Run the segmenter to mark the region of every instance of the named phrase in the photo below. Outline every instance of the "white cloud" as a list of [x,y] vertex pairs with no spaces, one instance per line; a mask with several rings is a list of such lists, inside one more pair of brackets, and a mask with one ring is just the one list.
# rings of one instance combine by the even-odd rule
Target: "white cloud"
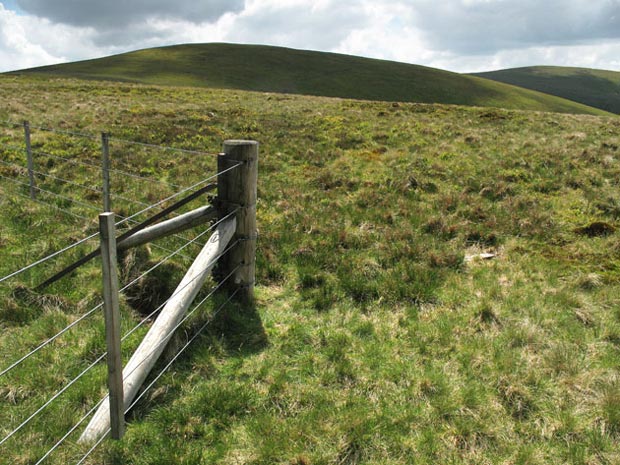
[[256,43],[344,53],[414,63],[457,71],[477,71],[538,64],[572,65],[620,70],[620,0],[440,0],[244,0],[174,0],[112,0],[105,2],[98,0],[15,0],[24,9],[20,14],[3,7],[0,0],[0,71],[65,61],[91,58],[143,48],[180,43],[217,42]]
[[369,25],[373,21],[360,6],[360,0],[322,0],[318,2],[309,2],[305,0],[249,0],[244,11],[236,16],[229,32],[226,36],[227,40],[244,43],[258,43],[324,51],[331,50],[345,39],[351,29]]
[[40,25],[30,19],[18,16],[16,13],[5,9],[0,3],[0,71],[4,71],[17,68],[33,66],[52,63],[62,60],[62,56],[54,55],[50,53],[43,47],[29,38],[29,35],[35,31]]
[[429,66],[463,72],[477,72],[536,65],[548,65],[605,69],[620,71],[620,39],[612,42],[569,46],[554,46],[528,47],[520,49],[504,50],[488,55],[466,55],[462,56],[452,53],[432,57],[428,62]]
[[592,40],[609,39],[620,39],[620,0],[491,0],[487,1],[459,0],[409,0],[409,4],[416,12],[414,26],[424,33],[430,47],[436,50],[446,50],[468,55],[481,54],[492,54],[500,50],[544,46],[579,45]]
[[411,63],[424,63],[441,53],[431,51],[425,43],[420,31],[410,26],[414,12],[403,2],[389,2],[385,3],[373,2],[365,2],[362,8],[363,13],[372,20],[361,27],[352,29],[344,39],[332,50],[336,52]]

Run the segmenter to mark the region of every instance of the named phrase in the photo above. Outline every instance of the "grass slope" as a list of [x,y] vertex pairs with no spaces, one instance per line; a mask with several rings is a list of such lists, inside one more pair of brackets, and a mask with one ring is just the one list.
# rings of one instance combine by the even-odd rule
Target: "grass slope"
[[[95,187],[101,174],[40,153],[98,163],[98,132],[110,130],[113,167],[186,186],[216,169],[213,157],[130,146],[113,137],[215,152],[225,138],[251,138],[260,141],[258,222],[257,307],[226,306],[204,333],[130,412],[126,437],[120,443],[104,442],[87,464],[403,464],[620,464],[620,194],[620,123],[617,118],[513,111],[439,105],[399,104],[221,90],[0,76],[0,118],[29,119],[33,126],[57,127],[94,134],[93,141],[32,130],[37,170]],[[33,270],[0,287],[0,366],[4,366],[89,309],[99,300],[100,267],[95,261],[41,294],[28,290],[74,257],[68,256]],[[97,313],[0,381],[0,433],[9,431],[105,350],[102,316]],[[0,179],[0,276],[86,235],[96,226],[23,198],[28,188]],[[0,450],[0,464],[32,464],[106,392],[102,363]],[[141,283],[135,297],[146,305],[177,282],[190,260],[176,256],[156,271],[157,280]],[[165,184],[122,178],[115,172],[112,191],[150,204],[175,190]],[[122,259],[123,283],[149,268],[165,252],[150,246]],[[1,160],[24,165],[23,151],[9,148],[23,137],[21,128],[0,130]],[[164,360],[168,359],[218,307],[210,302],[178,333]],[[91,192],[38,176],[40,186],[99,206],[99,197]],[[74,463],[88,449],[74,435],[44,463]],[[123,298],[123,330],[135,325],[141,317]],[[95,213],[60,198],[58,206],[92,217]],[[24,170],[2,165],[0,175],[25,180]],[[139,340],[142,329],[123,344],[125,358]],[[113,200],[124,215],[141,207]],[[481,251],[497,254],[490,261],[476,258]],[[172,248],[179,245],[174,238],[160,244]]]
[[266,46],[225,44],[193,44],[148,49],[104,58],[18,71],[19,74],[41,73],[46,75],[127,81],[151,84],[208,87],[337,97],[372,100],[454,104],[586,114],[603,114],[598,110],[554,97],[478,78],[415,65],[336,54]]
[[534,90],[557,96],[620,115],[620,72],[581,68],[544,66],[509,69],[475,74],[473,75]]

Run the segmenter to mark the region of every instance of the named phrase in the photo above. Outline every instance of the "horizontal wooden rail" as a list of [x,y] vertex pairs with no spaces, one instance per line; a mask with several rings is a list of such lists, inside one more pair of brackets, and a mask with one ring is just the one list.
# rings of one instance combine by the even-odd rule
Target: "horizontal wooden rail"
[[218,213],[216,209],[211,206],[204,206],[173,218],[148,227],[120,241],[117,246],[117,250],[125,250],[186,230],[204,223],[217,217]]

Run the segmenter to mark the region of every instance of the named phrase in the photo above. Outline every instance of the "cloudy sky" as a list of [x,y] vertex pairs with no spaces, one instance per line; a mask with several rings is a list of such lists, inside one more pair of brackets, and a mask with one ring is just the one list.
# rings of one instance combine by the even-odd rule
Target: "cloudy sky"
[[227,0],[0,0],[0,71],[97,57],[155,46],[195,42],[227,42],[265,44],[344,53],[420,64],[461,72],[470,72],[539,64],[593,67],[620,71],[620,0]]

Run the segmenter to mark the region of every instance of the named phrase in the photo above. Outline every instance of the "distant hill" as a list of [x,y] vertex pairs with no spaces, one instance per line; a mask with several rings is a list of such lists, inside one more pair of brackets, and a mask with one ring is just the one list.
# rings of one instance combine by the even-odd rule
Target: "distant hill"
[[475,73],[474,75],[499,82],[511,84],[557,96],[620,115],[620,72],[581,68],[545,66],[537,66],[502,70],[482,73]]
[[552,96],[480,78],[416,65],[337,54],[267,46],[219,44],[193,44],[147,49],[103,58],[18,71],[13,73],[125,81],[159,85],[194,86],[373,100],[470,105],[584,114],[605,114],[602,111]]

